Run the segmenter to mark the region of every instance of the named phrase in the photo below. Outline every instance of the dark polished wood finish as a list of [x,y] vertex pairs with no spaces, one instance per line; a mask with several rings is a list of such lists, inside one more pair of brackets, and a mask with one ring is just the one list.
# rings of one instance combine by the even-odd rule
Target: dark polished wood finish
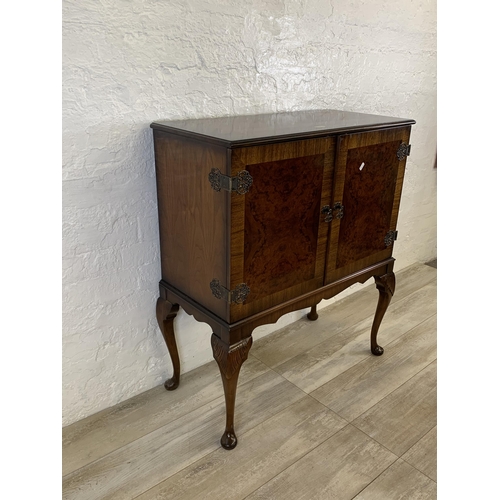
[[166,381],[164,385],[167,390],[173,390],[177,388],[179,384],[180,374],[180,363],[173,325],[173,321],[176,316],[180,305],[171,303],[160,296],[157,301],[156,310],[157,320],[171,358],[173,366],[173,374],[171,378]]
[[226,427],[220,441],[223,448],[230,450],[236,446],[237,440],[234,429],[234,417],[237,383],[240,370],[243,363],[246,360],[253,341],[251,336],[242,340],[235,344],[231,345],[226,344],[218,337],[212,333],[211,343],[214,357],[219,367],[224,388],[226,408]]
[[[370,256],[375,253],[386,250],[384,238],[390,228],[390,221],[399,164],[398,160],[394,153],[400,143],[393,141],[354,149],[349,152],[347,161],[344,188],[345,193],[356,193],[355,196],[343,196],[345,216],[341,222],[336,267],[342,267]],[[383,164],[386,168],[372,168]]]
[[156,129],[228,147],[256,145],[279,141],[283,142],[300,138],[322,137],[359,131],[383,129],[398,126],[415,124],[414,120],[335,110],[309,110],[301,111],[253,115],[247,115],[155,122],[151,126]]
[[[245,198],[243,281],[251,287],[252,295],[246,303],[261,298],[316,277],[316,259],[318,251],[318,235],[324,160],[323,154],[246,166],[255,180],[252,189]],[[327,231],[323,230],[324,240]]]
[[226,173],[226,149],[217,146],[198,142],[185,138],[167,134],[154,130],[154,138],[159,218],[162,279],[181,289],[196,301],[212,310],[221,317],[228,319],[228,306],[206,291],[206,284],[216,277],[225,285],[227,284],[226,239],[226,204],[230,194],[224,191],[215,192],[207,180],[208,173],[213,166]]
[[[199,321],[208,323],[212,330],[212,349],[221,372],[226,404],[226,427],[220,444],[227,449],[235,448],[237,441],[234,426],[234,416],[238,375],[251,347],[253,330],[261,325],[275,322],[284,314],[304,308],[311,308],[307,316],[311,321],[318,320],[317,305],[321,300],[330,298],[354,284],[374,277],[379,291],[379,300],[371,333],[371,352],[378,356],[384,351],[377,343],[377,333],[395,289],[392,252],[394,244],[387,234],[396,228],[410,132],[411,120],[328,110],[153,123],[159,214],[162,277],[157,308],[158,321],[173,361],[174,375],[164,386],[170,390],[178,387],[180,368],[172,321],[180,307]],[[252,176],[252,185],[243,193],[232,192],[230,177],[237,178],[241,173]],[[212,168],[228,177],[224,188],[208,181]],[[248,295],[240,296],[236,292],[249,287]]]
[[409,143],[410,127],[403,127],[394,129],[345,135],[339,138],[336,160],[333,202],[340,201],[344,207],[344,217],[340,220],[334,221],[331,230],[336,233],[335,237],[330,236],[327,261],[326,283],[330,283],[341,277],[391,256],[393,247],[385,247],[384,238],[388,231],[396,229],[406,160],[398,160],[395,153],[400,143]]
[[318,319],[317,306],[316,304],[311,307],[311,311],[307,314],[307,318],[312,321],[316,321]]
[[396,284],[394,272],[391,272],[382,276],[375,276],[375,280],[376,286],[379,291],[379,298],[373,324],[371,331],[371,353],[378,356],[383,354],[384,350],[377,342],[377,336],[380,325],[387,309],[394,294]]
[[194,317],[197,321],[209,324],[215,334],[225,342],[233,344],[251,335],[254,329],[265,324],[276,323],[280,317],[287,313],[306,308],[310,308],[319,302],[333,297],[356,283],[364,283],[370,278],[386,274],[392,270],[394,259],[391,258],[376,264],[321,288],[298,297],[234,323],[230,324],[225,322],[208,310],[195,302],[180,291],[172,287],[163,281],[160,282],[160,292],[166,296],[170,302],[177,303],[186,312]]
[[251,288],[251,294],[243,304],[231,304],[231,323],[322,286],[324,279],[324,268],[329,227],[320,216],[321,207],[329,204],[332,184],[334,139],[322,139],[298,141],[256,147],[238,148],[232,152],[232,174],[236,175],[238,171],[247,170],[254,176],[254,184],[246,196],[233,196],[231,200],[231,289],[244,282]]

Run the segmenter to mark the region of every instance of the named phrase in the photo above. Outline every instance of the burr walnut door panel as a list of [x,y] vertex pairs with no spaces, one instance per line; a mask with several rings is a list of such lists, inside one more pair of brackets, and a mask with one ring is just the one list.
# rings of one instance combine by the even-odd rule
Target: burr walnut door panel
[[247,170],[253,178],[253,185],[245,195],[231,194],[231,289],[245,282],[251,291],[243,304],[231,304],[231,323],[238,320],[280,304],[322,286],[324,281],[325,263],[329,225],[325,220],[320,208],[330,203],[332,185],[334,146],[335,142],[332,137],[234,149],[231,156],[232,175],[236,176],[241,170]]
[[402,143],[409,144],[410,127],[345,135],[338,138],[335,168],[333,203],[340,202],[343,206],[343,217],[333,223],[338,226],[338,238],[330,238],[328,252],[325,285],[391,256],[393,245],[388,236],[389,231],[395,231],[406,162],[406,158],[399,159],[398,150]]

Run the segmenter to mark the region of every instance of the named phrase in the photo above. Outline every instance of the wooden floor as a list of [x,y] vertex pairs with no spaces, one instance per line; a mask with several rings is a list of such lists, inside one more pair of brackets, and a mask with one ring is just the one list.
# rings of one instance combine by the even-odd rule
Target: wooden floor
[[160,386],[63,429],[63,499],[225,499],[354,499],[358,500],[435,499],[436,492],[436,268],[415,264],[397,274],[396,292],[380,329],[379,342],[386,349],[383,357],[372,356],[369,351],[369,332],[378,297],[375,286],[368,287],[319,312],[319,319],[313,322],[303,319],[254,343],[247,361],[241,371],[236,410],[237,449],[228,452],[220,447],[219,439],[224,427],[224,406],[222,386],[217,365],[212,362],[182,376],[180,388],[169,393]]

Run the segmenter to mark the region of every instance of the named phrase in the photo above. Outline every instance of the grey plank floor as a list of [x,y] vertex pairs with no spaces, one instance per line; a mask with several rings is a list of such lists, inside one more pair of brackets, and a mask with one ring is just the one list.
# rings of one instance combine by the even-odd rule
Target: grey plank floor
[[320,311],[318,320],[312,323],[305,318],[254,343],[248,361],[243,365],[237,397],[236,426],[239,443],[230,453],[218,446],[224,423],[224,398],[217,366],[212,362],[182,376],[180,388],[169,393],[160,386],[63,429],[63,499],[69,499],[250,499],[436,499],[436,454],[436,292],[437,270],[430,266],[417,264],[398,272],[396,292],[379,332],[379,342],[386,350],[382,357],[373,357],[369,351],[369,332],[378,297],[375,287],[367,287]]

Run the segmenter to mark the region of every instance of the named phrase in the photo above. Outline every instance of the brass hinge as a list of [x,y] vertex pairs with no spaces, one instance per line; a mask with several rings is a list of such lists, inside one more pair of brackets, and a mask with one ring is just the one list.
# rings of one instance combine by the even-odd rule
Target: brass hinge
[[396,155],[397,153],[397,158],[401,161],[406,157],[410,155],[411,145],[407,144],[403,142],[399,146]]
[[393,244],[393,242],[397,240],[398,232],[399,231],[388,231],[384,239],[384,242],[387,248]]
[[250,292],[250,288],[244,283],[240,284],[233,290],[229,290],[220,284],[219,279],[213,279],[210,283],[210,287],[213,295],[219,299],[223,299],[230,303],[235,303],[240,304],[244,302]]
[[220,170],[216,168],[212,168],[208,176],[208,178],[212,188],[216,191],[220,191],[222,189],[229,191],[234,191],[239,194],[244,194],[248,192],[253,183],[253,179],[249,172],[245,170],[238,172],[235,177],[230,177],[222,174]]

